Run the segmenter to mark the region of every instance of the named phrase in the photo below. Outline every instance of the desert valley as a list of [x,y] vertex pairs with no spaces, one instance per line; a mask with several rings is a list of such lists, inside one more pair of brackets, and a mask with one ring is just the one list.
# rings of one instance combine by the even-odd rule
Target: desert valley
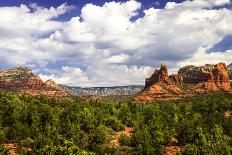
[[232,154],[232,0],[4,0],[0,1],[0,146],[0,155],[228,155]]
[[[230,142],[227,136],[231,134],[229,128],[231,127],[230,116],[232,113],[232,90],[231,86],[232,68],[231,64],[227,66],[224,62],[213,65],[208,64],[200,67],[190,65],[180,68],[177,74],[169,75],[168,70],[166,65],[161,65],[159,69],[155,69],[151,77],[146,79],[144,86],[133,86],[86,88],[65,86],[57,84],[51,79],[44,82],[27,67],[17,67],[12,69],[0,71],[0,86],[1,90],[0,95],[0,111],[2,132],[0,134],[1,141],[5,142],[1,151],[7,154],[54,154],[58,152],[62,154],[96,154],[109,153],[116,154],[135,154],[139,152],[143,154],[160,154],[173,155],[177,153],[192,154],[194,150],[200,153],[205,151],[209,148],[214,150],[210,143],[216,143],[224,153],[229,151]],[[215,136],[221,136],[211,139],[207,134],[211,133]],[[202,136],[207,139],[206,143],[201,142]],[[207,135],[202,135],[203,128]],[[224,128],[226,134],[221,133]],[[201,136],[195,140],[194,136]],[[49,144],[51,140],[53,143]]]

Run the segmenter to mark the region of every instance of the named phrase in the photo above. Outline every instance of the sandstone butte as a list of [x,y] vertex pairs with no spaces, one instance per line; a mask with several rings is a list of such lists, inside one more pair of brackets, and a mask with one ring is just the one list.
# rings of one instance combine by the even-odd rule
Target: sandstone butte
[[225,63],[219,63],[215,65],[207,65],[198,67],[194,66],[186,66],[180,69],[177,75],[168,75],[168,71],[167,66],[162,64],[160,68],[155,70],[151,77],[146,79],[145,84],[145,88],[134,97],[134,100],[138,102],[150,102],[156,100],[174,100],[193,95],[195,94],[206,93],[214,91],[221,91],[230,93],[232,92],[231,83],[229,80],[230,75],[227,67]]
[[39,95],[52,97],[59,98],[71,97],[71,95],[65,91],[60,88],[53,80],[49,80],[45,82],[42,81],[40,77],[35,75],[30,68],[26,67],[15,67],[15,68],[7,70],[0,71],[0,89],[13,91],[18,92],[24,94],[28,94],[33,96],[37,96]]

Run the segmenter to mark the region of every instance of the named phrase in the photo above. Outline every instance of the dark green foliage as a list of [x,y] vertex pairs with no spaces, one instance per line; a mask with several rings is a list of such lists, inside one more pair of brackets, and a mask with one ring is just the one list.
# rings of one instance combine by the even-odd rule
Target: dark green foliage
[[38,154],[41,155],[94,155],[94,153],[83,151],[80,150],[73,142],[74,141],[63,140],[61,144],[57,145],[52,144],[48,145],[47,145],[43,148],[38,151]]
[[128,136],[124,134],[123,133],[120,137],[119,141],[120,145],[129,146],[131,146],[131,137]]
[[[232,154],[232,116],[228,117],[223,116],[225,111],[232,111],[232,95],[220,93],[201,95],[176,101],[161,101],[149,104],[139,104],[128,101],[124,103],[113,100],[94,101],[86,100],[57,100],[45,97],[35,97],[0,91],[0,139],[1,145],[0,150],[2,155],[6,151],[1,144],[10,143],[17,143],[22,152],[30,149],[32,154],[91,154],[92,151],[98,154],[163,154],[166,147],[171,145],[184,147],[182,154],[208,154],[212,155],[223,154]],[[123,131],[126,127],[133,127],[133,132],[131,136],[121,135],[119,139],[119,146],[111,146],[110,141],[114,138],[114,132]],[[174,136],[179,141],[177,142],[170,140]]]

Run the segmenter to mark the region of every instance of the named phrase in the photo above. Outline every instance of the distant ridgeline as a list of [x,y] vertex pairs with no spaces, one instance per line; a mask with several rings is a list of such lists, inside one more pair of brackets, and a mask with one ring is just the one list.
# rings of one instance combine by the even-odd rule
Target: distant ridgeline
[[69,92],[73,95],[76,96],[80,96],[93,95],[101,97],[110,96],[132,96],[141,91],[144,87],[144,86],[135,85],[129,86],[124,86],[106,87],[90,87],[88,88],[74,87],[62,85],[60,85],[61,88]]
[[13,91],[21,93],[28,94],[35,96],[41,95],[46,96],[63,98],[64,97],[69,97],[73,96],[80,97],[85,97],[89,95],[97,96],[101,97],[102,96],[130,96],[134,95],[143,89],[143,86],[127,86],[105,87],[92,87],[88,88],[74,87],[62,85],[58,85],[52,80],[51,79],[45,82],[42,81],[40,77],[35,75],[30,68],[26,67],[17,67],[12,69],[0,71],[0,88],[6,90]]
[[29,94],[35,96],[41,95],[46,96],[63,98],[64,97],[68,97],[71,95],[70,94],[61,89],[53,80],[49,80],[45,82],[42,81],[40,77],[35,75],[30,68],[26,67],[17,67],[12,69],[1,71],[0,72],[0,87],[1,89],[13,91],[25,94]]
[[12,69],[0,71],[0,89],[8,90],[31,95],[36,96],[40,95],[59,98],[65,98],[75,96],[95,96],[99,97],[108,96],[134,96],[135,94],[134,100],[140,102],[147,102],[157,100],[173,100],[199,93],[205,93],[213,91],[223,91],[231,93],[231,84],[229,80],[232,80],[232,64],[226,66],[223,62],[215,65],[206,65],[198,67],[190,65],[184,67],[179,70],[177,75],[168,75],[168,70],[166,65],[161,65],[160,69],[156,69],[150,78],[147,78],[145,84],[145,88],[142,86],[129,86],[107,87],[94,87],[90,88],[72,87],[61,85],[57,85],[53,80],[49,80],[45,82],[42,81],[40,77],[35,75],[30,68],[26,67],[17,67]]
[[147,78],[145,84],[145,88],[134,97],[134,100],[140,102],[148,102],[156,100],[173,100],[178,99],[196,94],[200,94],[215,91],[221,91],[229,93],[232,93],[231,84],[230,80],[232,79],[232,63],[228,66],[224,63],[219,63],[215,65],[211,65],[207,64],[203,66],[198,67],[190,65],[184,67],[179,70],[177,75],[168,75],[168,70],[166,65],[161,65],[160,69],[156,69],[150,78]]

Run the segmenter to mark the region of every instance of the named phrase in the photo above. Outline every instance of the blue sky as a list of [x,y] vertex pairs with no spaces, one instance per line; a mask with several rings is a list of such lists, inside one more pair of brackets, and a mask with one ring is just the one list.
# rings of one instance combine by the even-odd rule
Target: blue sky
[[[72,5],[76,8],[71,11],[58,18],[60,20],[67,20],[74,16],[80,15],[81,9],[83,6],[89,3],[92,3],[96,5],[103,5],[107,2],[111,2],[112,0],[105,0],[107,1],[99,0],[8,0],[10,1],[1,0],[0,3],[1,6],[19,6],[22,4],[28,5],[32,3],[36,3],[41,6],[49,8],[50,7],[55,7],[59,6],[64,3],[67,3],[68,5]],[[163,8],[169,0],[140,0],[141,4],[142,4],[142,8],[146,9],[147,8],[153,7],[158,8]],[[180,3],[184,1],[185,0],[172,0],[172,2]],[[125,2],[128,0],[114,0],[116,2]],[[141,10],[140,15],[143,15],[142,11]]]
[[[13,0],[7,1],[1,0],[1,6],[10,6],[14,5],[16,6],[18,5],[25,4],[27,5],[31,3],[36,3],[40,5],[45,7],[49,7],[53,6],[56,7],[64,3],[66,3],[69,5],[73,5],[82,7],[83,6],[88,3],[92,3],[96,5],[102,5],[106,2],[111,2],[111,0],[105,0],[107,1],[99,0]],[[158,1],[159,5],[160,3],[160,7],[164,7],[167,2],[169,2],[169,0],[140,0],[141,3],[146,7],[150,7],[155,5],[156,7]],[[172,2],[176,2],[179,3],[185,1],[183,0],[172,0]],[[128,0],[113,0],[116,2],[125,2]]]
[[26,0],[14,0],[6,1],[0,0],[0,58],[1,64],[0,69],[5,69],[17,66],[29,66],[44,80],[51,78],[60,84],[85,87],[98,86],[133,85],[144,85],[144,79],[150,75],[162,62],[168,65],[170,73],[176,73],[179,67],[187,65],[202,65],[208,63],[214,64],[222,61],[228,64],[232,63],[232,13],[230,0],[199,0],[185,1],[175,0],[171,1],[167,0],[114,1],[66,0],[36,0],[32,1]]

